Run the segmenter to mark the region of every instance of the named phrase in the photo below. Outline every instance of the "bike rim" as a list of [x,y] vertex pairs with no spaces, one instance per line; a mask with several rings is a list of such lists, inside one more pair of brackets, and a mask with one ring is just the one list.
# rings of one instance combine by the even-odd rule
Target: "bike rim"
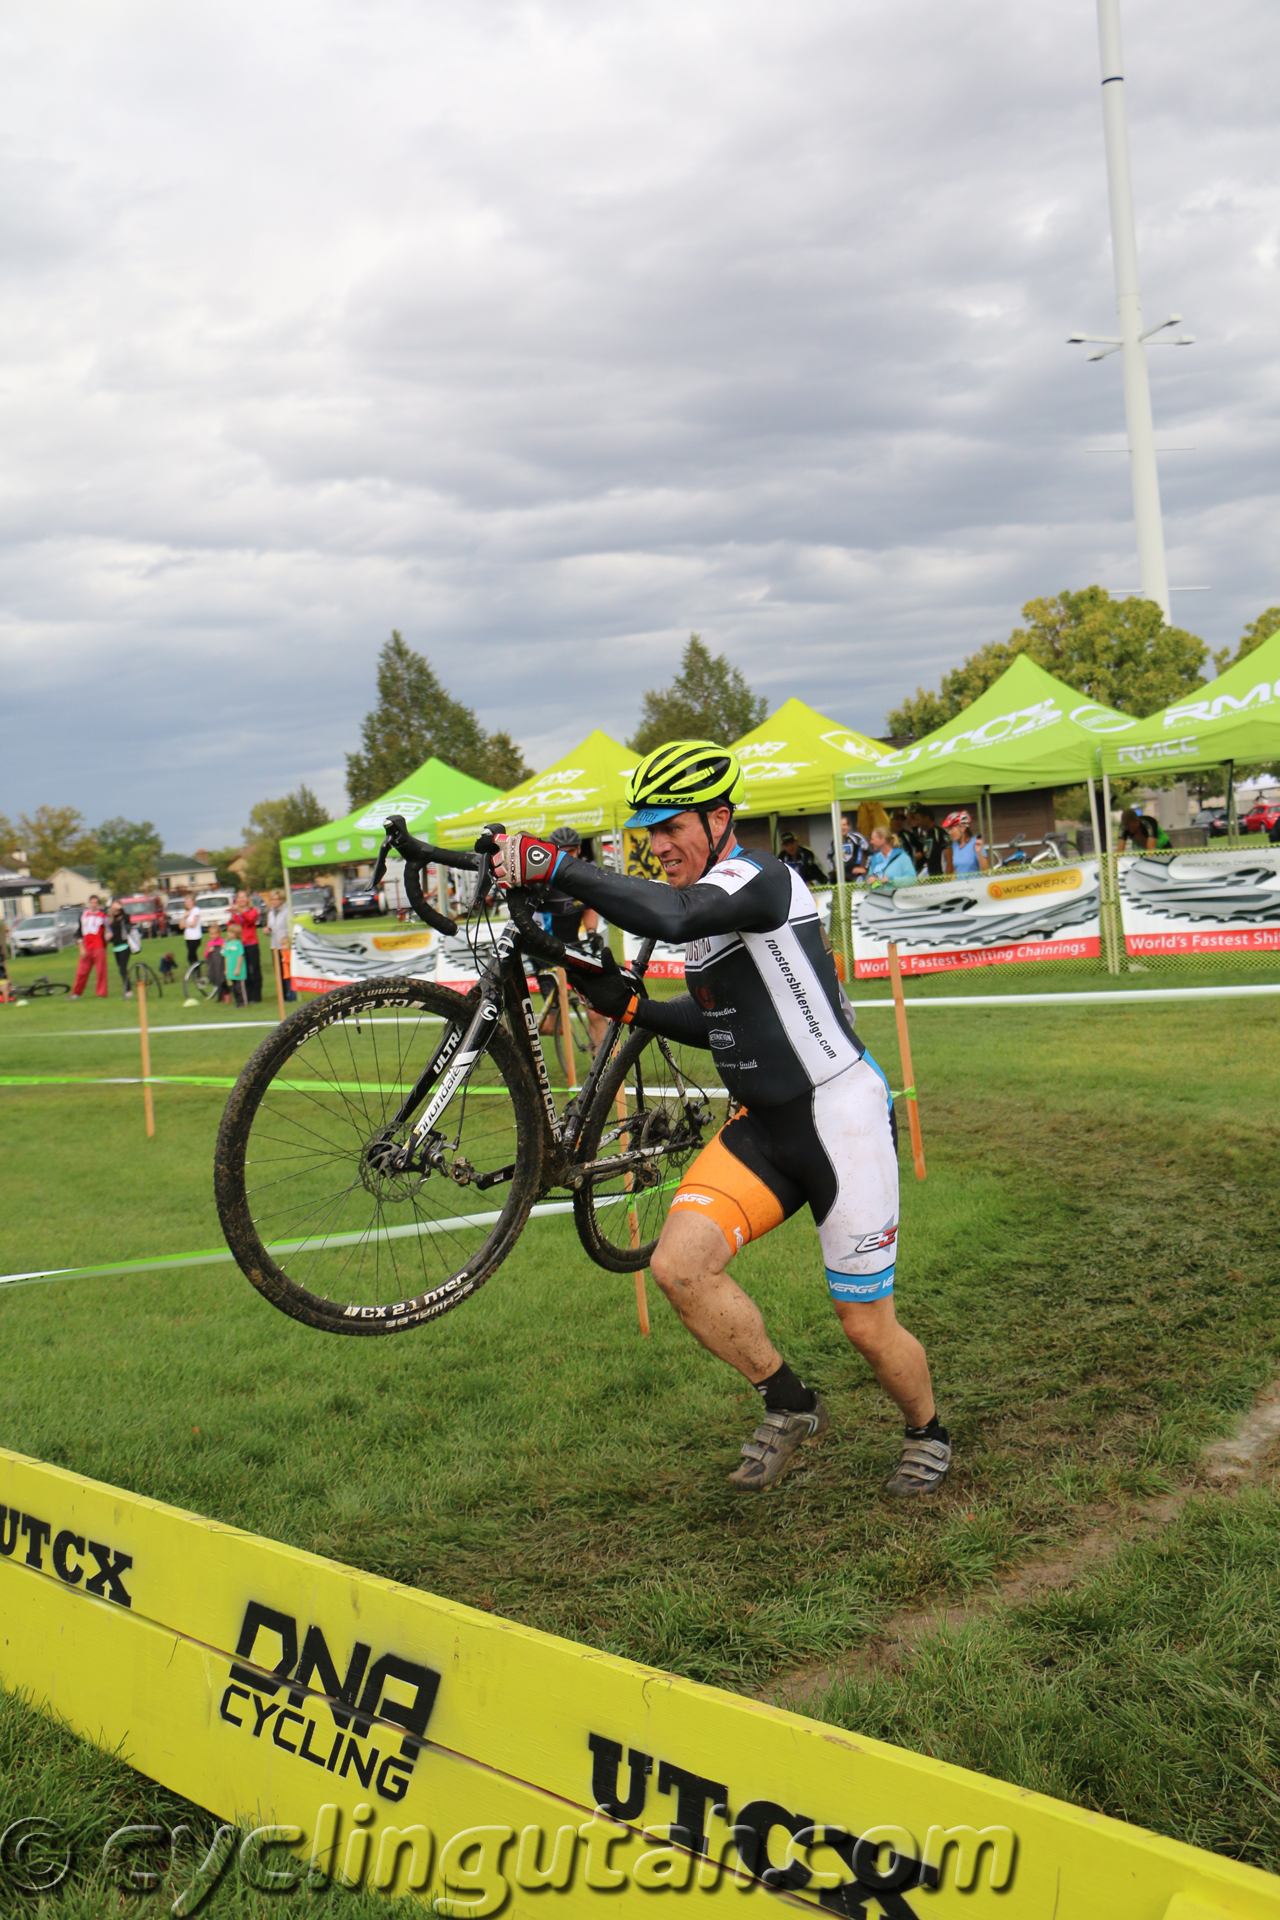
[[[629,1069],[620,1090],[615,1084],[608,1117],[595,1158],[660,1148],[637,1169],[614,1176],[596,1177],[591,1190],[597,1235],[620,1256],[649,1249],[659,1236],[673,1197],[686,1172],[714,1130],[714,1121],[690,1125],[685,1100],[694,1096],[705,1109],[702,1086],[681,1070],[686,1093],[682,1095],[669,1061],[655,1041],[646,1046]],[[618,1112],[620,1091],[626,1112]]]
[[393,1116],[446,1035],[446,1024],[427,1006],[378,1004],[360,1016],[322,1020],[311,1007],[298,1017],[300,1032],[256,1102],[245,1150],[245,1195],[254,1230],[278,1274],[351,1321],[466,1285],[501,1223],[512,1191],[509,1180],[487,1187],[461,1183],[453,1173],[491,1174],[513,1167],[517,1158],[517,1120],[506,1081],[492,1053],[482,1054],[468,1084],[440,1117],[444,1166],[397,1173],[384,1152],[386,1138],[404,1141],[409,1128],[391,1129]]

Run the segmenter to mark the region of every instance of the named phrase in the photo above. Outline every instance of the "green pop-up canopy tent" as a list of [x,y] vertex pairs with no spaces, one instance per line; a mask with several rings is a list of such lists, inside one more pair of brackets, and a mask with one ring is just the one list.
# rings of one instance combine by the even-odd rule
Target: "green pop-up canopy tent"
[[1135,734],[1143,722],[1080,695],[1023,654],[1018,656],[1002,676],[963,712],[921,741],[890,753],[870,767],[849,770],[837,776],[837,792],[848,799],[955,797],[1074,785],[1098,775],[1100,746]]
[[874,741],[823,716],[797,698],[790,698],[758,727],[733,744],[742,764],[747,794],[740,810],[744,815],[817,813],[829,810],[834,796],[833,779],[847,770],[875,765],[886,750]]
[[1230,764],[1280,761],[1280,630],[1252,652],[1219,675],[1212,683],[1139,723],[1130,736],[1103,742],[1102,765],[1108,774],[1130,775]]
[[433,757],[385,794],[340,820],[282,840],[280,848],[284,869],[360,863],[375,856],[381,844],[383,821],[394,812],[404,816],[409,830],[424,840],[433,838],[438,816],[484,802],[498,790],[462,773]]
[[545,836],[559,826],[573,826],[585,835],[615,829],[630,810],[625,799],[625,775],[636,763],[638,756],[598,728],[554,765],[502,795],[437,822],[437,843],[454,847],[471,845],[480,829],[490,821],[500,820],[509,831]]

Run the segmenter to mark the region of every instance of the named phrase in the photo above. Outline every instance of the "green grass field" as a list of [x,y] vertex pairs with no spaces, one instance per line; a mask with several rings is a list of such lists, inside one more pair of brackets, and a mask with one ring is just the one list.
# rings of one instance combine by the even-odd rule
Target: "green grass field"
[[[274,1312],[230,1266],[0,1289],[5,1355],[0,1435],[9,1447],[618,1653],[741,1690],[858,1647],[896,1609],[963,1593],[1188,1475],[1205,1440],[1225,1430],[1276,1371],[1280,1350],[1274,1113],[1280,998],[1113,1008],[940,1009],[918,1013],[911,1032],[930,1177],[918,1186],[905,1145],[898,1312],[929,1346],[940,1407],[959,1449],[947,1494],[924,1510],[887,1504],[879,1488],[896,1455],[898,1424],[830,1312],[813,1225],[801,1215],[736,1263],[790,1363],[824,1392],[833,1431],[770,1496],[746,1502],[724,1484],[759,1402],[740,1380],[693,1345],[650,1286],[653,1338],[639,1339],[632,1283],[593,1268],[566,1219],[532,1221],[516,1253],[475,1299],[433,1327],[381,1341],[313,1334]],[[1274,1867],[1280,1790],[1275,1703],[1274,1499],[1265,1489],[1231,1507],[1190,1511],[1162,1549],[1134,1550],[1078,1591],[922,1651],[904,1676],[835,1690],[822,1714]],[[100,1085],[0,1087],[7,1114],[1,1269],[7,1273],[217,1247],[210,1158],[223,1097],[215,1087],[157,1087],[157,1138],[145,1140],[140,1087]],[[0,1076],[137,1073],[136,1013],[119,999],[0,1008]],[[188,1010],[171,993],[151,1009],[156,1074],[234,1075],[274,1008]],[[965,977],[973,992],[1111,985],[1103,975],[1004,979],[995,971]],[[890,1012],[864,1008],[858,1026],[895,1086],[902,1085]],[[14,979],[71,968],[66,958],[16,964]],[[99,1795],[136,1791],[96,1759]],[[951,978],[908,985],[921,998],[963,990]],[[0,1791],[14,1805],[15,1772],[5,1761]]]

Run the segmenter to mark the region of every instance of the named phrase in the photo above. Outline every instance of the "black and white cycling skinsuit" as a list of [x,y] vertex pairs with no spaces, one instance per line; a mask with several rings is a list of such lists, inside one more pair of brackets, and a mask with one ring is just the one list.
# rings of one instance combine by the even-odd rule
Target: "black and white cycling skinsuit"
[[808,888],[782,861],[764,852],[734,848],[691,888],[676,889],[569,859],[558,867],[553,884],[632,933],[684,944],[688,995],[671,1001],[640,1001],[633,1024],[712,1053],[722,1080],[747,1111],[730,1120],[686,1174],[673,1203],[713,1218],[735,1251],[808,1203],[817,1223],[830,1290],[837,1301],[866,1302],[892,1294],[898,1223],[896,1131],[888,1082],[857,1036]]

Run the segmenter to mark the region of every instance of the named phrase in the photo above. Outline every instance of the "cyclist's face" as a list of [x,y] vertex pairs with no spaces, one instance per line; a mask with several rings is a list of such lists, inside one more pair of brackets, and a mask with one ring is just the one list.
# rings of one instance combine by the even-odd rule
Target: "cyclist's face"
[[651,844],[669,883],[678,888],[693,886],[701,877],[711,849],[725,831],[731,817],[727,807],[709,810],[708,816],[713,837],[709,844],[701,819],[696,811],[683,812],[649,829]]

